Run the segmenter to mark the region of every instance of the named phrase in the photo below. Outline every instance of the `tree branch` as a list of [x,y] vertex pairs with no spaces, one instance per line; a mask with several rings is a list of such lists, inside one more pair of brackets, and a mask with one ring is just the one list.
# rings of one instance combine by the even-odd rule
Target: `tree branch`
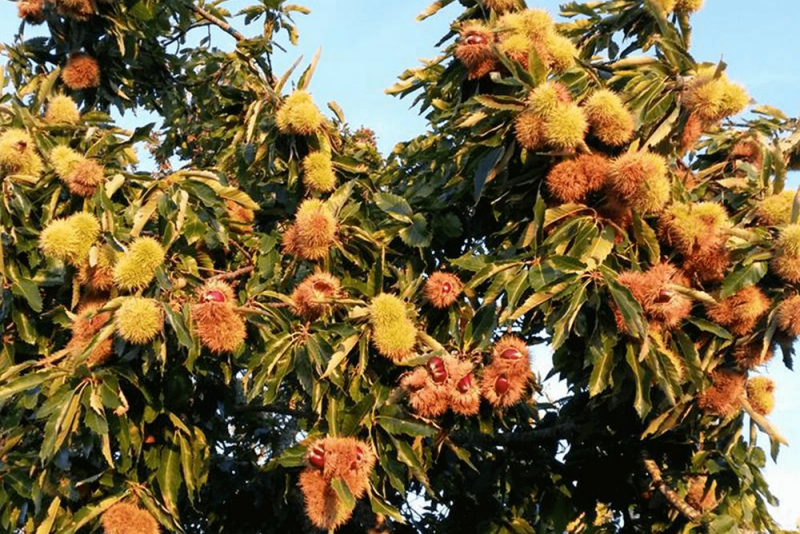
[[224,273],[216,275],[210,278],[210,280],[229,281],[250,273],[254,271],[254,267],[253,265],[241,268],[234,271]]
[[281,406],[268,406],[246,405],[233,408],[236,413],[250,413],[254,412],[259,413],[267,413],[297,417],[308,417],[313,415],[312,410],[299,410]]
[[242,41],[247,38],[229,24],[196,5],[191,7],[197,15],[215,25],[233,37],[238,41]]
[[[245,36],[226,22],[222,20],[205,10],[195,5],[191,5],[192,10],[200,17],[215,25],[230,35],[238,42],[246,40]],[[272,75],[270,66],[261,57],[253,56],[253,60],[262,70],[265,77],[265,81],[271,85],[275,85],[272,82]]]
[[700,519],[703,514],[690,505],[675,492],[663,479],[660,467],[644,452],[641,458],[645,468],[650,475],[655,486],[673,506],[677,510],[691,521],[696,521]]
[[496,446],[550,442],[568,438],[574,435],[578,429],[578,426],[570,423],[546,428],[538,428],[522,432],[509,432],[501,434],[492,435],[462,431],[450,435],[450,439],[456,442],[480,445],[496,445]]

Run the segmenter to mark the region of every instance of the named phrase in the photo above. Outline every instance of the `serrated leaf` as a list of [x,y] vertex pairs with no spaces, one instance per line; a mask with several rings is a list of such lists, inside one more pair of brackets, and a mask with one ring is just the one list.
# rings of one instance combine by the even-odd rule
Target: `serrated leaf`
[[602,392],[613,384],[612,372],[616,363],[614,348],[616,342],[616,338],[600,331],[594,334],[587,347],[587,350],[593,361],[593,366],[589,381],[589,391],[590,397],[594,397]]
[[391,217],[403,222],[412,223],[413,210],[406,200],[401,196],[390,193],[379,192],[374,195],[373,198],[377,206]]
[[369,494],[371,508],[374,513],[390,517],[395,521],[401,524],[407,524],[405,519],[398,509],[386,502],[373,491]]
[[170,446],[162,448],[159,467],[156,475],[164,504],[173,515],[177,515],[178,511],[177,505],[178,501],[178,495],[182,482],[181,472],[180,453]]
[[485,107],[495,110],[503,110],[519,112],[524,110],[526,107],[525,103],[520,101],[517,99],[512,97],[488,95],[479,95],[472,98]]
[[493,180],[497,173],[497,166],[503,158],[505,151],[505,147],[500,146],[493,149],[482,156],[478,163],[473,180],[473,194],[476,204],[480,199],[485,185]]
[[432,237],[428,228],[427,221],[423,215],[418,213],[413,216],[411,224],[400,231],[399,236],[404,243],[409,246],[423,248],[430,245]]
[[725,298],[734,294],[743,288],[755,285],[767,274],[768,268],[768,263],[764,261],[759,261],[740,268],[735,271],[723,280],[720,291],[720,298]]
[[38,313],[42,311],[43,305],[38,285],[31,280],[24,278],[17,278],[12,285],[12,293],[17,296],[25,299],[32,310]]

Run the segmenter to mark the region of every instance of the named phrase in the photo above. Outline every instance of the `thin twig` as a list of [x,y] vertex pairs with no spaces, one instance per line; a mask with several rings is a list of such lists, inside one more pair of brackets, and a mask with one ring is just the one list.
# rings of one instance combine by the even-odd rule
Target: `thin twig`
[[233,280],[239,277],[253,272],[255,267],[251,265],[251,266],[244,267],[237,270],[216,275],[210,278],[210,280],[217,280],[224,281]]
[[238,41],[242,41],[246,39],[244,35],[222,20],[208,12],[198,6],[192,6],[193,11],[198,15],[221,29],[233,37]]
[[[245,36],[226,22],[222,20],[205,10],[195,5],[191,5],[192,10],[199,16],[204,19],[215,25],[236,39],[237,43],[246,40]],[[263,72],[266,82],[269,84],[272,77],[271,68],[261,57],[253,56],[253,59]]]
[[671,504],[672,506],[691,521],[696,521],[700,519],[703,514],[689,504],[683,499],[663,480],[661,470],[654,460],[648,457],[647,453],[643,453],[642,460],[645,468],[650,475],[655,486]]
[[[268,312],[248,307],[238,307],[234,309],[240,313],[253,315],[272,316],[273,314],[268,313]],[[258,304],[261,306],[268,308],[285,308],[291,305],[287,303],[270,303],[268,304]]]

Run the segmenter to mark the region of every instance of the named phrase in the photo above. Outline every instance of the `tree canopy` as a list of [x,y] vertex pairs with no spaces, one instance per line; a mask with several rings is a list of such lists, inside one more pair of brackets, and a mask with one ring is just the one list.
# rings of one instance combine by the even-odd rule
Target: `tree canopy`
[[[6,48],[0,103],[0,322],[0,529],[10,532],[123,534],[304,531],[381,532],[780,532],[767,507],[776,502],[761,471],[786,441],[769,419],[775,387],[762,368],[774,356],[792,366],[794,340],[800,333],[800,201],[784,187],[788,171],[798,164],[798,121],[767,105],[757,105],[719,64],[691,55],[691,18],[703,0],[620,0],[567,2],[558,17],[515,0],[465,0],[436,57],[404,72],[388,93],[412,100],[428,122],[428,131],[382,156],[371,129],[351,126],[333,101],[324,109],[313,99],[317,58],[280,74],[271,66],[274,49],[299,37],[293,17],[309,10],[277,0],[256,1],[237,17],[257,32],[232,27],[225,3],[187,0],[19,0],[20,33]],[[552,374],[567,383],[567,396],[548,399],[530,366],[534,344],[552,347]],[[111,110],[155,112],[164,123],[126,131],[111,120]],[[228,33],[237,44],[227,50],[196,34],[210,28]],[[438,0],[419,17],[432,17],[455,0]],[[47,36],[26,38],[29,26],[42,24]]]

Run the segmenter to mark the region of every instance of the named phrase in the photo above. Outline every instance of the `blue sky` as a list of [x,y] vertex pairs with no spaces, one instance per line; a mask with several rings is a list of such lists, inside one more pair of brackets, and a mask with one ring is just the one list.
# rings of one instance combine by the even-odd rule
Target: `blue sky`
[[[366,124],[377,132],[381,151],[388,152],[395,143],[412,137],[424,131],[425,121],[409,109],[410,102],[386,96],[384,91],[404,69],[418,65],[418,60],[435,56],[437,51],[434,46],[460,8],[458,1],[438,16],[421,23],[414,19],[432,0],[296,0],[314,11],[310,16],[296,16],[300,29],[300,44],[276,55],[274,62],[278,73],[288,68],[301,53],[308,62],[318,48],[322,47],[322,57],[310,89],[320,104],[334,100],[344,109],[348,122],[355,127]],[[800,36],[796,26],[800,13],[800,1],[706,0],[706,7],[695,16],[693,52],[698,60],[715,61],[725,59],[730,78],[747,86],[756,102],[781,108],[792,117],[800,115]],[[800,492],[795,490],[800,472],[800,390],[795,374],[785,369],[777,357],[765,371],[776,380],[778,403],[772,418],[794,446],[782,449],[778,466],[768,466],[767,475],[782,504],[775,514],[786,527],[793,527],[800,516]],[[18,26],[14,3],[7,1],[0,3],[0,41],[9,42]],[[558,11],[558,2],[551,0],[529,1],[531,7],[545,8],[555,15]],[[215,35],[215,45],[228,48],[232,43],[227,35]],[[539,355],[539,369],[546,372],[550,355],[544,350]],[[232,0],[225,4],[232,12],[249,2],[245,0]],[[146,116],[123,118],[125,126],[148,121]],[[800,181],[794,176],[789,183],[795,188]],[[556,394],[559,388],[554,384],[550,389]]]

